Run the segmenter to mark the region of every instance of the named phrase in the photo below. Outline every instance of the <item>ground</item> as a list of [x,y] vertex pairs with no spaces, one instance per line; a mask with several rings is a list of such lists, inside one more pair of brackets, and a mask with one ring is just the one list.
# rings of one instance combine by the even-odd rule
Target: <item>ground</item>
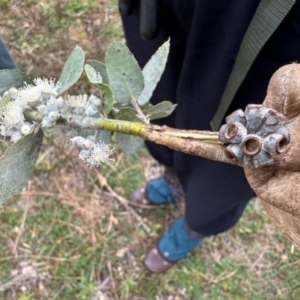
[[[115,155],[116,163],[112,166],[104,166],[91,170],[79,160],[75,150],[70,152],[62,146],[53,144],[52,138],[48,136],[43,143],[34,174],[28,184],[17,196],[0,206],[0,299],[6,300],[53,299],[85,299],[92,300],[121,299],[139,300],[146,299],[160,300],[199,299],[203,300],[248,299],[300,299],[299,273],[300,259],[299,251],[278,231],[263,209],[258,199],[252,199],[237,227],[225,233],[206,239],[202,247],[195,250],[186,258],[165,274],[156,275],[148,272],[142,264],[146,252],[184,210],[184,203],[156,208],[141,208],[130,205],[127,199],[131,191],[162,172],[161,167],[150,158],[145,148],[141,148],[138,154],[128,157],[117,151]],[[89,58],[102,60],[107,44],[113,40],[123,40],[117,9],[116,1],[53,1],[42,2],[30,0],[20,1],[0,1],[1,12],[5,12],[0,20],[0,34],[6,41],[19,67],[31,76],[59,77],[62,65],[76,43],[84,48]],[[83,77],[82,83],[73,88],[72,93],[89,92],[92,88]]]

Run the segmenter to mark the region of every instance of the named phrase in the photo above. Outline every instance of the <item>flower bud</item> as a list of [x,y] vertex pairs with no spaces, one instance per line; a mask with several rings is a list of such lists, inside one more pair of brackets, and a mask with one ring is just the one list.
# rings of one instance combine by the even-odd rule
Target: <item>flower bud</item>
[[13,127],[14,128],[7,129],[7,127],[2,125],[0,127],[0,134],[5,137],[10,137],[16,130],[17,132],[17,129]]
[[37,108],[38,111],[44,115],[42,116],[47,116],[49,113],[50,112],[48,107],[45,105],[39,105]]
[[56,99],[56,104],[58,109],[64,108],[63,107],[65,104],[65,102],[63,98],[61,97],[60,97]]
[[80,136],[76,136],[72,138],[71,137],[70,141],[77,146],[77,147],[82,149],[83,147],[83,143],[85,142],[85,138],[84,138]]
[[95,116],[98,112],[98,111],[94,106],[90,105],[86,108],[85,115],[91,117]]
[[41,123],[41,127],[50,128],[56,125],[56,122],[54,121],[48,120],[50,119],[46,116],[47,117],[44,117]]
[[33,124],[28,123],[24,123],[21,127],[21,132],[23,135],[27,135],[33,132]]
[[46,103],[47,106],[50,107],[56,107],[56,101],[57,99],[53,97],[51,97]]
[[89,150],[81,150],[79,154],[79,158],[83,160],[85,160],[90,157],[91,153],[91,151]]
[[89,102],[93,105],[99,107],[97,106],[101,106],[102,102],[102,100],[94,95],[91,95],[89,98]]
[[92,147],[95,143],[93,141],[89,140],[85,140],[83,144],[83,149],[84,149],[88,150],[92,148]]
[[57,111],[51,111],[48,116],[48,119],[53,122],[57,121],[59,119],[60,115],[61,114]]
[[18,140],[22,138],[22,133],[19,131],[15,131],[10,137],[10,141],[14,143],[18,141]]

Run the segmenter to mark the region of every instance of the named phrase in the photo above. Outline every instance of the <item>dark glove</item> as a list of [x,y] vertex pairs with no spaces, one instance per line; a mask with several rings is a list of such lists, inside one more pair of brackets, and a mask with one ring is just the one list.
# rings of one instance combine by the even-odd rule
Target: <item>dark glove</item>
[[[147,40],[153,39],[157,36],[159,29],[159,0],[140,0],[140,33],[142,37]],[[120,12],[123,17],[128,16],[132,13],[134,9],[137,4],[137,0],[119,0],[119,8]]]

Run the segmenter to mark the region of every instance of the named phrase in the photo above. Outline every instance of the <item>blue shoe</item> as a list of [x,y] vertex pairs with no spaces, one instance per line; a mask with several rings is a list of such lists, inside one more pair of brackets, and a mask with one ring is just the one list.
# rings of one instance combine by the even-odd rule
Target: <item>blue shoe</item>
[[[149,251],[144,261],[146,268],[153,272],[158,273],[163,272],[167,270],[171,267],[178,261],[186,257],[188,253],[196,247],[200,246],[203,241],[203,237],[189,229],[187,230],[187,225],[185,222],[183,216],[182,218],[177,219],[173,225],[169,229],[165,235],[160,239],[156,247],[155,247]],[[188,230],[191,234],[187,235]]]
[[141,187],[135,190],[129,197],[131,201],[138,204],[157,205],[161,205],[175,203],[183,199],[183,192],[180,184],[174,172],[171,168],[166,168],[165,174],[162,177],[149,181],[145,187]]

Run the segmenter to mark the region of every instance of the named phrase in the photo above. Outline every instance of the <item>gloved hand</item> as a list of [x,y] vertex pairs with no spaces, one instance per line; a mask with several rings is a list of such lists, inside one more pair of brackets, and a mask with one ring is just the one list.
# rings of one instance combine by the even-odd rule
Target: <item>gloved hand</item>
[[[219,131],[219,139],[226,147],[222,146],[228,162],[243,166],[248,182],[261,200],[266,210],[278,226],[299,249],[300,246],[300,133],[300,64],[290,64],[279,69],[273,76],[270,81],[266,97],[262,105],[247,105],[245,112],[241,110],[236,111],[226,118],[226,122]],[[221,161],[226,161],[223,157]]]
[[[157,36],[159,28],[159,0],[140,0],[140,33],[143,38],[147,40],[153,39]],[[119,8],[120,12],[123,17],[129,16],[133,11],[137,4],[137,0],[119,0]]]
[[274,162],[272,166],[267,166],[260,168],[249,168],[245,167],[245,173],[250,184],[262,202],[266,210],[281,230],[287,235],[294,245],[300,248],[300,64],[290,64],[279,69],[273,76],[270,81],[266,97],[263,103],[265,107],[272,108],[285,116],[285,125],[289,132],[290,140],[287,150],[282,153],[277,154],[274,158]]

